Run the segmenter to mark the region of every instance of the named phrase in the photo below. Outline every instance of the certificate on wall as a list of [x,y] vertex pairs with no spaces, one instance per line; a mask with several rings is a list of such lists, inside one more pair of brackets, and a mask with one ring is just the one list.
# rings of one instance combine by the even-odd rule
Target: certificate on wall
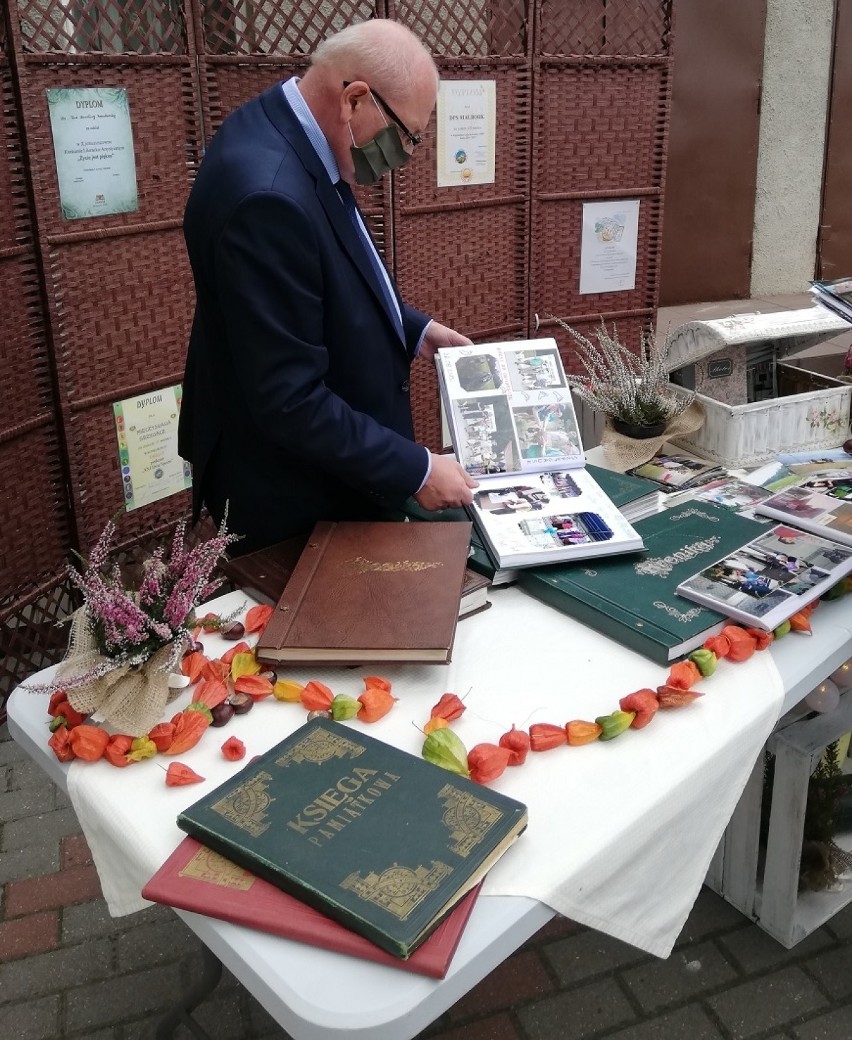
[[437,102],[437,187],[490,183],[495,182],[496,100],[496,80],[461,81],[445,80],[440,83]]
[[49,88],[46,92],[53,141],[62,216],[65,220],[138,211],[138,200],[133,140],[127,91],[123,88]]
[[583,207],[579,294],[602,293],[635,289],[638,240],[639,200],[613,200],[601,202],[585,203]]
[[178,419],[182,397],[182,385],[176,385],[115,403],[113,407],[118,443],[125,509],[129,511],[161,499],[191,486],[191,466],[178,455],[177,444]]

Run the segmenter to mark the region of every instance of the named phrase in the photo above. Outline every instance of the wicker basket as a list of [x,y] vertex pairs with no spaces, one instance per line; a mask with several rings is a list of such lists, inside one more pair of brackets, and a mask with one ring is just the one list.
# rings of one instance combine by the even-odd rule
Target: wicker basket
[[[696,397],[705,408],[705,423],[696,433],[677,439],[676,444],[729,467],[757,466],[779,453],[839,447],[848,438],[852,387],[829,376],[809,372],[804,384],[806,369],[778,364],[781,357],[850,332],[850,325],[821,307],[772,314],[737,315],[717,320],[688,322],[672,332],[669,337],[670,365],[673,381],[696,391]],[[788,393],[800,385],[822,386],[802,393]],[[767,384],[761,387],[758,375],[762,368]],[[765,395],[768,399],[748,401],[754,394]]]

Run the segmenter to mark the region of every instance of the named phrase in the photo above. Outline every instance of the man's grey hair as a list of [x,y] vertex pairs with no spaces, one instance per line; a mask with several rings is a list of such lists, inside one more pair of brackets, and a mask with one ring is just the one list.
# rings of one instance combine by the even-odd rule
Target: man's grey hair
[[[351,25],[321,42],[311,56],[311,66],[337,68],[346,80],[362,79],[378,90],[405,94],[412,89],[416,80],[422,73],[424,67],[432,67],[437,87],[439,75],[431,54],[415,34],[399,23],[386,19],[375,19]],[[415,60],[421,53],[423,62]]]

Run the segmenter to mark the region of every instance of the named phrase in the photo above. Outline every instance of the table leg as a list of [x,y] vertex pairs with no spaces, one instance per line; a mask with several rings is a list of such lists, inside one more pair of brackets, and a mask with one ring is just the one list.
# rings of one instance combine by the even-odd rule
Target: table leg
[[191,1018],[191,1012],[210,994],[220,981],[222,970],[222,962],[202,943],[202,969],[201,978],[186,992],[178,1003],[164,1015],[158,1024],[155,1035],[156,1040],[170,1040],[174,1035],[176,1029],[183,1023],[199,1040],[210,1040],[209,1035]]

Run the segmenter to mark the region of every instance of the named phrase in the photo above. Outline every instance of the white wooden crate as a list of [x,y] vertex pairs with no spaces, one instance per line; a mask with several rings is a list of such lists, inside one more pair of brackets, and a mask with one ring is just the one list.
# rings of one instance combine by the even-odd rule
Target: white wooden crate
[[819,376],[826,388],[746,404],[749,375],[747,356],[763,345],[773,361],[794,351],[830,340],[850,331],[850,324],[824,308],[815,306],[806,309],[767,314],[736,315],[722,319],[688,322],[668,334],[670,372],[689,373],[688,383],[705,409],[705,422],[699,430],[674,442],[700,456],[733,468],[759,465],[779,453],[838,447],[848,438],[852,386]]
[[818,928],[852,900],[852,882],[837,891],[799,891],[799,878],[806,804],[810,778],[827,745],[837,740],[852,729],[852,690],[842,694],[839,706],[833,712],[804,719],[776,732],[768,743],[768,749],[776,755],[763,880],[755,901],[756,918],[760,927],[789,949]]

